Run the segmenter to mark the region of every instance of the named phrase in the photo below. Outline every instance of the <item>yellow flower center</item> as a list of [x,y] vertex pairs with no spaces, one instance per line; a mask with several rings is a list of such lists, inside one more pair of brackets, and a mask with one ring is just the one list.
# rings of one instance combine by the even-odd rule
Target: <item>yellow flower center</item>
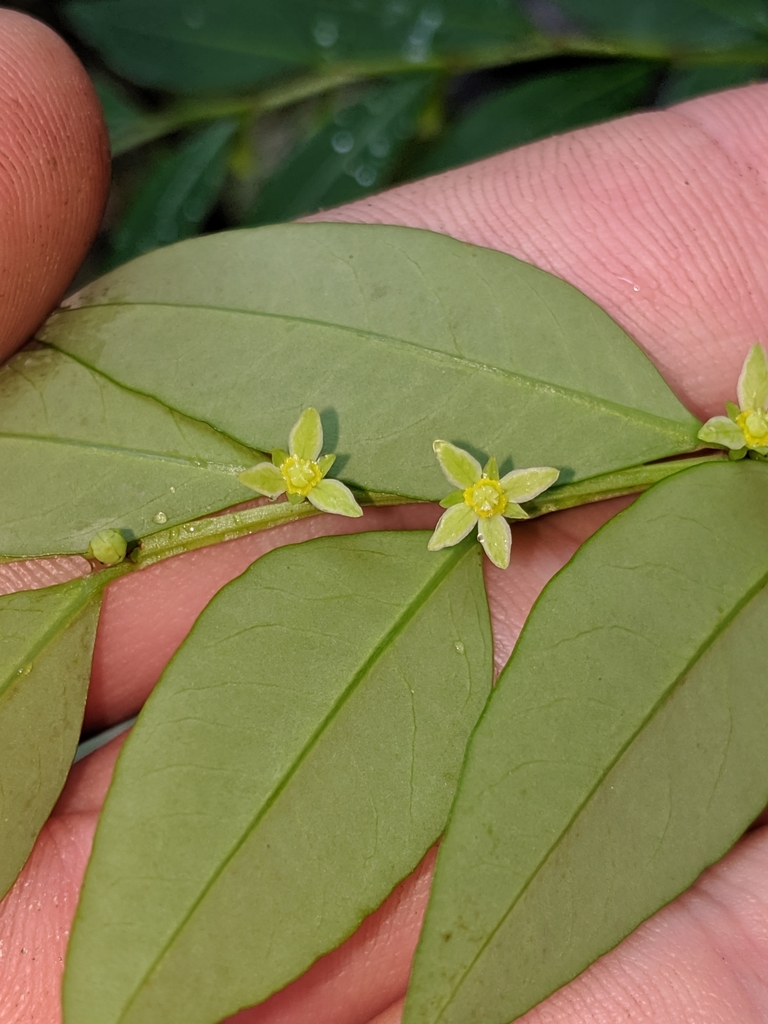
[[281,473],[286,483],[286,493],[291,494],[298,494],[306,497],[314,486],[322,480],[322,473],[317,463],[311,460],[292,455],[284,462],[280,468]]
[[747,410],[741,412],[735,420],[742,431],[749,448],[768,447],[768,416],[764,410]]
[[481,518],[486,518],[496,515],[503,514],[508,502],[499,481],[482,476],[476,483],[465,489],[463,494],[464,502]]

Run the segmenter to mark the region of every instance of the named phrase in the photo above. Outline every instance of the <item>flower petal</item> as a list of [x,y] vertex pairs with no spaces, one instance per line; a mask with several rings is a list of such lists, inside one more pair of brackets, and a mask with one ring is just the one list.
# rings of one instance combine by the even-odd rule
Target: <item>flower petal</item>
[[313,461],[317,460],[322,448],[323,440],[323,432],[320,417],[316,409],[310,407],[304,410],[289,434],[289,454]]
[[318,509],[325,512],[356,518],[362,516],[363,512],[349,489],[341,481],[334,479],[323,479],[312,488],[307,496],[309,501]]
[[238,474],[238,480],[246,486],[261,494],[274,498],[285,491],[285,481],[279,469],[269,462],[262,462],[253,467]]
[[559,470],[551,467],[535,467],[526,469],[514,470],[503,477],[500,482],[508,501],[523,502],[531,500],[555,483],[559,476]]
[[289,453],[287,451],[280,449],[274,449],[271,453],[272,461],[273,465],[279,468],[289,457]]
[[522,520],[530,518],[529,514],[515,501],[508,501],[504,511],[502,514],[506,518],[514,520]]
[[428,550],[437,551],[456,544],[469,534],[479,519],[471,507],[462,502],[449,508],[442,514],[428,543]]
[[483,471],[488,478],[494,480],[499,480],[499,474],[497,461],[494,455],[488,459]]
[[733,450],[738,450],[745,447],[746,442],[742,429],[727,416],[715,416],[706,421],[698,433],[698,438],[708,444],[714,444],[721,445]]
[[512,539],[509,525],[503,515],[494,515],[479,521],[478,530],[478,538],[490,560],[498,567],[504,569],[509,565]]
[[325,477],[333,465],[336,459],[336,455],[332,454],[326,454],[317,460],[318,467],[323,477]]
[[768,360],[761,344],[755,344],[751,348],[745,360],[738,380],[737,391],[739,404],[741,409],[763,410],[768,404]]
[[465,489],[478,481],[482,475],[482,470],[478,461],[466,451],[444,440],[435,440],[432,445],[445,477],[456,487]]
[[439,505],[444,508],[448,508],[460,503],[464,503],[464,491],[460,489],[451,492],[439,502]]

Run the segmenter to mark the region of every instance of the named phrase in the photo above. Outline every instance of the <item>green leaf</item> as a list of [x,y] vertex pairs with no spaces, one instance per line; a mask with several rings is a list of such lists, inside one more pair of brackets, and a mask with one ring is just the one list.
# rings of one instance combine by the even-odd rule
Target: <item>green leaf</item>
[[492,675],[492,643],[478,547],[472,543],[436,556],[426,550],[427,534],[421,531],[326,538],[268,553],[212,600],[168,668],[124,747],[98,830],[69,950],[64,995],[66,1020],[83,1024],[214,1024],[240,1007],[263,1000],[348,936],[422,857],[444,827],[468,736],[489,694]]
[[572,978],[690,884],[734,843],[768,801],[768,764],[765,757],[768,705],[765,672],[768,644],[768,468],[759,464],[719,462],[682,471],[652,489],[587,542],[541,594],[472,739],[444,841],[406,1004],[403,1024],[509,1023]]
[[216,203],[225,178],[228,152],[237,126],[235,120],[220,120],[194,134],[176,152],[162,158],[150,173],[113,232],[113,262],[119,264],[160,246],[196,235]]
[[768,12],[766,8],[765,0],[699,0],[702,6],[713,13],[723,16],[738,23],[764,37],[768,34]]
[[720,12],[715,11],[707,0],[628,0],[558,0],[559,6],[590,31],[603,38],[607,37],[650,56],[662,56],[672,51],[720,51],[732,48],[766,50],[765,45],[738,19],[732,17],[730,7],[726,12],[724,3]]
[[360,198],[385,186],[408,138],[413,133],[417,116],[427,99],[434,80],[432,76],[419,75],[402,78],[372,90],[363,101],[339,111],[336,116],[290,157],[264,185],[253,208],[244,219],[245,224],[256,225],[287,220]]
[[756,64],[744,63],[745,64],[705,65],[673,68],[660,90],[657,99],[658,105],[672,105],[705,94],[751,83],[765,77],[765,66]]
[[638,61],[628,61],[620,63],[607,63],[535,77],[481,101],[443,135],[439,142],[416,167],[414,173],[421,175],[432,174],[494,154],[554,134],[567,131],[620,115],[634,109],[648,97],[657,69],[654,65]]
[[80,2],[66,4],[65,13],[80,37],[96,48],[109,66],[138,84],[179,92],[200,93],[242,88],[263,83],[279,74],[312,70],[326,74],[341,62],[370,62],[397,70],[422,65],[454,67],[512,59],[517,52],[524,57],[541,40],[514,0],[442,0],[441,5],[413,7],[404,3],[374,4],[352,0],[283,0],[279,3],[238,0],[107,0]]
[[64,785],[78,743],[90,673],[92,653],[103,585],[115,575],[114,570],[46,589],[16,593],[0,597],[0,898],[10,889]]
[[21,351],[0,369],[0,478],[3,482],[3,499],[0,503],[0,553],[20,557],[86,551],[93,536],[103,529],[120,529],[129,537],[142,537],[168,526],[252,498],[254,493],[237,481],[237,473],[256,462],[259,457],[202,425],[170,411],[156,402],[120,388],[59,351],[35,348]]
[[281,445],[299,414],[310,403],[322,413],[326,448],[338,454],[333,473],[361,489],[435,500],[445,496],[445,480],[431,448],[436,437],[476,452],[494,453],[504,466],[556,466],[564,483],[697,448],[698,423],[679,403],[645,355],[603,311],[569,284],[504,254],[428,232],[396,227],[335,224],[281,225],[206,237],[153,253],[105,277],[77,294],[43,328],[39,336],[109,376],[262,451]]
[[165,134],[169,127],[164,117],[145,112],[128,99],[117,86],[105,77],[96,75],[92,80],[100,101],[109,133],[111,153],[114,157]]

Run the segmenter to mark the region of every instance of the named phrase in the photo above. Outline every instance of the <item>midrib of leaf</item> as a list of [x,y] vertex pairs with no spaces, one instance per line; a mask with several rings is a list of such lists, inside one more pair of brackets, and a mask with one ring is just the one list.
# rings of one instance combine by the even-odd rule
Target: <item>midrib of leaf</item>
[[[408,625],[458,563],[472,551],[474,544],[463,543],[452,550],[440,569],[428,580],[402,613],[385,633],[336,700],[300,752],[232,848],[212,874],[197,898],[192,903],[176,928],[145,972],[116,1021],[119,1024],[124,1020],[148,981],[224,871],[288,786],[301,766],[322,737],[328,727],[394,640]],[[194,628],[189,638],[194,636]]]
[[36,659],[41,653],[79,614],[99,587],[104,585],[114,577],[114,571],[103,574],[106,578],[103,583],[90,580],[81,587],[81,592],[77,600],[66,604],[49,628],[29,650],[28,654],[15,664],[9,674],[0,684],[0,698],[19,677],[25,667]]
[[[712,645],[732,623],[757,594],[768,584],[768,570],[744,595],[719,622],[714,630],[709,634],[692,655],[684,667],[652,707],[606,767],[575,811],[559,835],[530,875],[522,888],[487,937],[454,987],[435,1020],[435,1024],[439,1024],[453,999],[499,930],[569,833],[604,782],[606,778],[650,722]],[[487,706],[483,716],[489,712]]]
[[6,433],[1,432],[0,439],[17,440],[25,440],[84,449],[109,452],[119,455],[127,455],[170,463],[190,466],[197,469],[219,472],[228,475],[235,475],[248,467],[241,465],[229,465],[197,460],[190,457],[174,456],[163,453],[157,453],[141,450],[72,439],[55,437],[47,435]]
[[[531,376],[432,348],[390,335],[319,319],[294,315],[190,303],[142,302],[113,302],[65,308],[60,315],[69,311],[122,307],[133,309],[144,307],[195,309],[256,317],[329,328],[383,343],[395,345],[432,357],[436,362],[448,362],[465,368],[493,374],[506,381],[517,382],[534,390],[557,394],[583,407],[604,411],[623,419],[639,420],[660,430],[671,438],[690,437],[690,431],[680,421],[668,419],[635,407],[613,402]],[[179,413],[184,411],[168,405],[152,393],[141,390],[112,377],[79,356],[50,342],[44,343],[63,352],[121,387],[154,399]],[[692,423],[698,422],[689,412]]]

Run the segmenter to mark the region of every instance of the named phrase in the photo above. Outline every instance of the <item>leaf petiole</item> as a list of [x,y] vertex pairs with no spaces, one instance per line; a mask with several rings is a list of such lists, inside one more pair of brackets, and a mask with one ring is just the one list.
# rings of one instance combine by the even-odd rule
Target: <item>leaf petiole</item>
[[640,493],[666,478],[698,464],[727,459],[727,452],[719,452],[707,455],[637,466],[596,476],[574,483],[553,487],[540,497],[525,505],[525,511],[533,518],[556,511],[630,494]]
[[[318,514],[319,510],[306,501],[296,505],[286,501],[191,521],[156,533],[141,540],[130,556],[137,566],[142,567],[194,549],[222,542]],[[719,452],[705,456],[639,466],[593,477],[576,483],[554,487],[544,495],[526,504],[526,510],[532,518],[553,512],[618,496],[642,492],[666,477],[701,463],[727,459],[727,454]],[[414,499],[393,494],[367,492],[355,494],[361,505],[378,506],[417,503]]]

